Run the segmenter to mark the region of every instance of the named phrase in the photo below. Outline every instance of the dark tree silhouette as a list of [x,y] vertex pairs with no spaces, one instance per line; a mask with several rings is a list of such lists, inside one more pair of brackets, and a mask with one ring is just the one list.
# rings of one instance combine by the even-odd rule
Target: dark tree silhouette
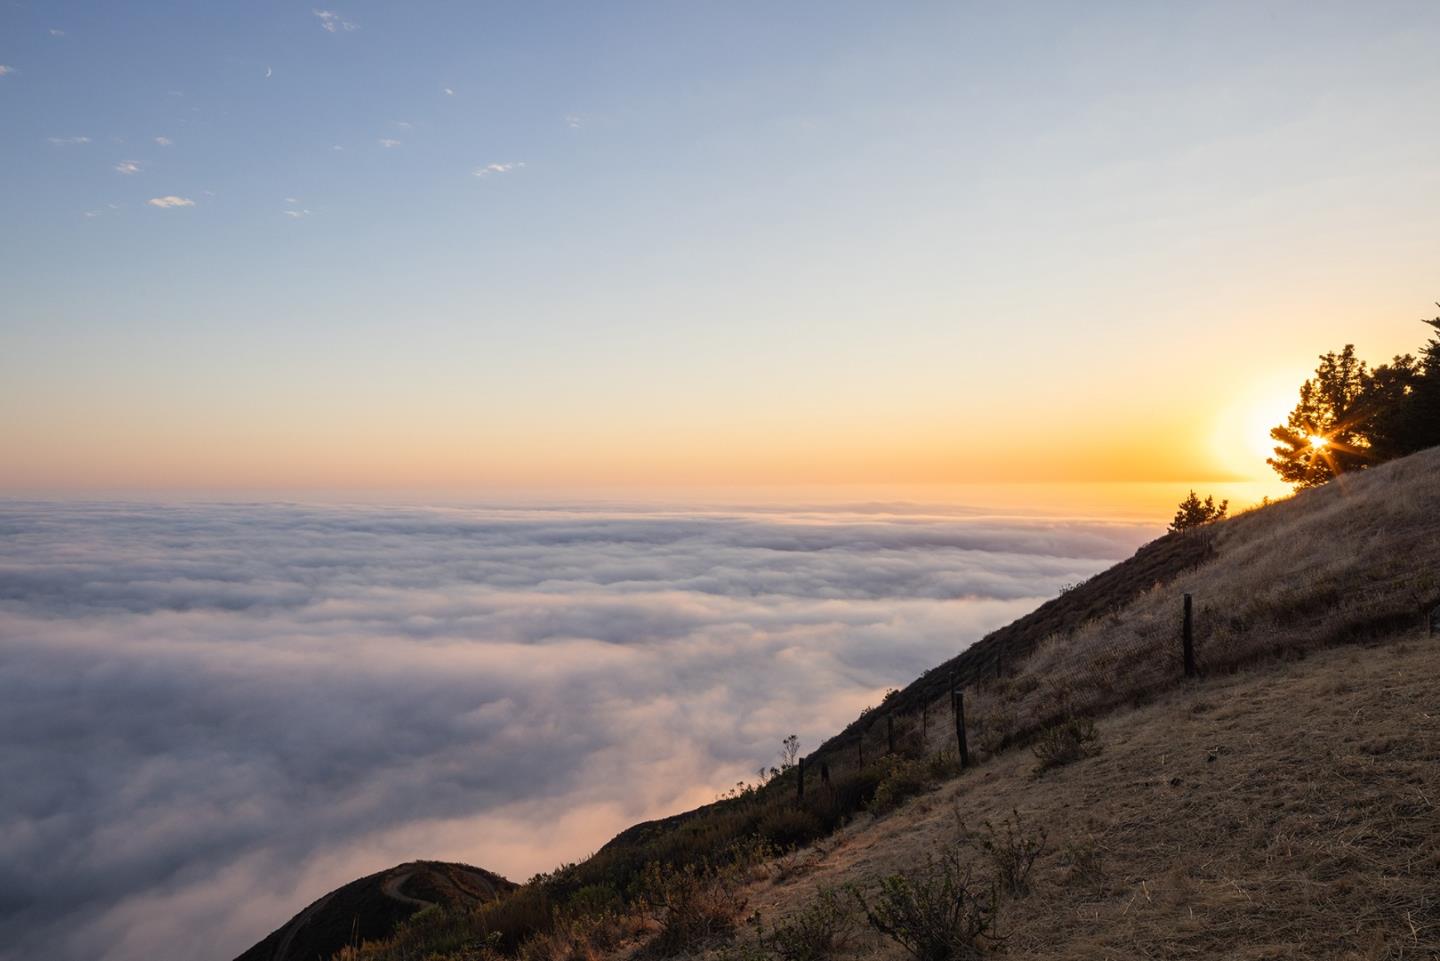
[[1283,425],[1272,429],[1271,436],[1277,443],[1274,457],[1266,460],[1283,479],[1299,488],[1318,486],[1339,475],[1440,444],[1440,317],[1421,321],[1435,331],[1417,358],[1408,354],[1394,357],[1390,363],[1371,369],[1355,355],[1353,344],[1322,356],[1314,377],[1301,385],[1299,402]]
[[1315,487],[1346,471],[1364,467],[1370,460],[1370,436],[1362,429],[1367,416],[1364,401],[1373,376],[1364,361],[1356,357],[1354,345],[1346,345],[1340,353],[1331,352],[1321,356],[1314,377],[1305,381],[1300,388],[1299,402],[1289,415],[1286,424],[1272,429],[1271,436],[1277,443],[1274,456],[1266,461],[1283,479],[1299,488]]
[[1192,529],[1217,520],[1225,518],[1228,512],[1228,500],[1222,500],[1217,506],[1212,495],[1201,502],[1193,488],[1186,499],[1181,502],[1168,529],[1171,532],[1179,532]]
[[1421,349],[1417,375],[1407,405],[1407,413],[1404,419],[1405,441],[1402,452],[1407,453],[1440,445],[1440,315],[1435,318],[1421,321],[1433,329],[1430,339]]

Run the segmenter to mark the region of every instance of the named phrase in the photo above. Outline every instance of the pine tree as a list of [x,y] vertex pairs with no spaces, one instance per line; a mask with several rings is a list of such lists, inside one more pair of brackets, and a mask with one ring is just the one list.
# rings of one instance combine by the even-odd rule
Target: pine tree
[[1275,456],[1266,460],[1282,479],[1300,488],[1317,486],[1344,472],[1364,467],[1371,461],[1370,438],[1366,429],[1367,412],[1363,401],[1372,381],[1372,374],[1363,360],[1356,357],[1354,345],[1346,345],[1341,352],[1322,355],[1314,377],[1305,381],[1300,388],[1299,402],[1289,415],[1286,424],[1272,429],[1271,436],[1276,442]]
[[1179,532],[1192,529],[1214,521],[1224,519],[1228,512],[1228,500],[1222,500],[1217,506],[1212,495],[1201,502],[1193,488],[1186,499],[1182,501],[1168,529],[1171,532]]
[[1408,452],[1440,445],[1440,317],[1421,321],[1433,329],[1431,338],[1420,351],[1419,370],[1408,405],[1410,414],[1407,424]]

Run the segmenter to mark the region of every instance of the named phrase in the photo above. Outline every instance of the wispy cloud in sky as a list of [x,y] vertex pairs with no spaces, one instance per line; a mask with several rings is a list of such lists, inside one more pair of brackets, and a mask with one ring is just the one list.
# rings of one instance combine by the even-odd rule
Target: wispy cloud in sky
[[114,170],[122,174],[129,175],[133,175],[142,171],[142,164],[137,161],[124,160],[119,162],[114,166]]
[[585,121],[582,115],[572,114],[565,117],[567,126],[573,129],[579,129],[583,127]]
[[390,138],[380,138],[377,143],[386,148],[392,148],[401,145],[401,140]]
[[443,93],[448,96],[454,96],[455,92],[452,88],[446,87],[442,88]]
[[51,137],[47,138],[51,144],[63,146],[67,145],[86,144],[90,142],[89,136],[77,136],[75,137]]
[[163,146],[169,146],[173,144],[173,140],[165,136],[158,136],[154,138],[154,142],[158,145]]
[[352,31],[358,29],[358,25],[346,19],[336,11],[315,9],[311,12],[319,19],[322,27],[325,31],[333,33],[344,31]]
[[66,31],[57,28],[53,28],[48,31],[51,36],[58,38],[66,36]]
[[896,685],[1130,551],[1152,532],[1135,526],[1077,521],[881,514],[868,511],[730,512],[155,506],[0,503],[0,752],[7,762],[0,806],[0,958],[55,961],[210,961],[234,956],[329,888],[394,863],[419,857],[464,860],[520,878],[584,854],[633,822],[703,802],[774,756],[780,736],[798,732],[807,751]]
[[479,167],[472,171],[473,175],[477,177],[485,177],[507,173],[518,168],[524,168],[525,162],[496,162]]
[[147,204],[160,208],[168,208],[191,207],[195,205],[194,201],[188,198],[172,195],[161,196],[147,200]]
[[11,66],[3,64],[0,64],[0,77],[6,76],[14,73],[16,69]]

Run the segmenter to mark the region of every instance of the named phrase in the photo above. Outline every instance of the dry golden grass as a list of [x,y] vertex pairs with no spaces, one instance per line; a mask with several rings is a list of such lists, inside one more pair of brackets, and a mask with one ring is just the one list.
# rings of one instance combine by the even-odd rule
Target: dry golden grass
[[[1342,648],[1169,692],[1152,704],[1100,720],[1103,753],[1037,778],[1029,752],[1013,750],[879,819],[864,818],[801,856],[804,867],[752,885],[750,904],[775,919],[801,907],[822,887],[864,882],[911,867],[957,836],[957,817],[972,825],[1020,810],[1026,822],[1047,829],[1049,842],[1032,875],[1032,894],[1005,902],[999,921],[1006,956],[1016,959],[1236,958],[1413,959],[1440,957],[1440,647],[1440,638],[1362,648]],[[894,945],[868,934],[857,941],[847,957],[900,958]],[[983,852],[975,851],[977,871],[985,870]]]
[[[968,719],[974,743],[984,749],[1032,737],[1041,728],[1070,713],[1096,715],[1116,707],[1139,703],[1181,682],[1180,623],[1182,593],[1193,594],[1197,659],[1202,673],[1212,676],[1238,669],[1250,662],[1422,629],[1426,611],[1440,603],[1440,452],[1437,448],[1357,474],[1208,528],[1195,536],[1213,537],[1215,553],[1210,561],[1150,590],[1126,606],[1047,640],[1006,678],[967,692]],[[948,709],[942,700],[931,705],[930,751],[949,742]]]

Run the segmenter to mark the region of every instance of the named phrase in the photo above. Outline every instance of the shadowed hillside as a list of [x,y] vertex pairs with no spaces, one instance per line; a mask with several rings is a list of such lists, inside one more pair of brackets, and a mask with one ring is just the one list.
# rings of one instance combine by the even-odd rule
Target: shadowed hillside
[[515,888],[515,884],[491,872],[458,863],[419,861],[399,865],[357,880],[322,896],[270,935],[239,956],[235,961],[311,961],[329,958],[345,946],[388,937],[397,926],[425,908],[435,904],[449,909],[467,909],[492,901]]

